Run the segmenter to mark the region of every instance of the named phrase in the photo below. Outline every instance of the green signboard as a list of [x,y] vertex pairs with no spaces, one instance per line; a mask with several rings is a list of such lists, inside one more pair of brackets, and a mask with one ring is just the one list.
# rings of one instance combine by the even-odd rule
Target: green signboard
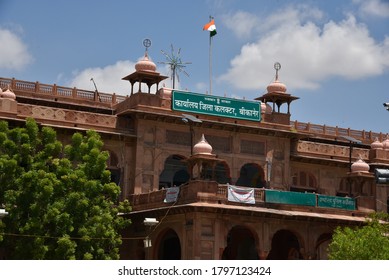
[[297,205],[312,206],[316,206],[316,195],[312,193],[289,192],[285,191],[269,190],[265,190],[265,202],[273,203],[290,204]]
[[202,114],[247,120],[256,121],[261,121],[261,111],[260,102],[240,100],[229,98],[200,94],[189,92],[178,91],[174,90],[172,93],[172,110],[196,113],[197,114]]
[[336,208],[350,210],[355,210],[355,200],[352,198],[341,197],[333,196],[317,195],[318,199],[317,203],[318,207]]

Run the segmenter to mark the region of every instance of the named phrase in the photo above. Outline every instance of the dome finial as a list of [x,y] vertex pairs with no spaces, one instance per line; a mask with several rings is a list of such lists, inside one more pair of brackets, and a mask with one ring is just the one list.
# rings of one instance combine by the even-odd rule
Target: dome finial
[[279,62],[275,62],[274,65],[274,69],[276,70],[276,74],[275,79],[277,82],[278,78],[278,72],[281,68],[281,64]]
[[286,93],[286,86],[278,80],[278,73],[281,68],[281,64],[279,62],[275,62],[274,65],[274,69],[276,70],[276,74],[275,81],[268,85],[267,90],[268,94],[269,93],[273,92]]
[[148,49],[151,45],[151,40],[146,38],[146,39],[143,40],[143,44],[145,48],[145,53],[143,58],[135,64],[135,70],[137,71],[141,71],[156,72],[156,66],[154,62],[152,62],[148,55]]
[[151,40],[147,38],[143,40],[143,44],[145,48],[145,52],[147,55],[148,49],[151,45]]

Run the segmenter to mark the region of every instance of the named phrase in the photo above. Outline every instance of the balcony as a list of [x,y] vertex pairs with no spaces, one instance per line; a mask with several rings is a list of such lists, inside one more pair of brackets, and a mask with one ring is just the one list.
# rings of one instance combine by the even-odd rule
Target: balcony
[[[329,196],[319,194],[284,191],[280,191],[271,189],[258,188],[254,189],[254,194],[255,204],[247,204],[228,200],[228,185],[220,185],[213,181],[192,181],[187,184],[180,187],[180,192],[176,201],[169,203],[164,202],[166,195],[166,189],[161,190],[148,193],[130,195],[129,199],[134,211],[138,211],[149,210],[167,207],[174,205],[185,205],[200,202],[211,206],[216,204],[219,208],[228,207],[227,205],[237,205],[247,207],[248,211],[253,207],[257,207],[263,209],[275,209],[305,212],[331,214],[340,214],[350,216],[364,216],[366,212],[373,211],[375,206],[371,203],[371,198],[360,198],[356,199],[347,197]],[[361,202],[361,209],[357,206]]]

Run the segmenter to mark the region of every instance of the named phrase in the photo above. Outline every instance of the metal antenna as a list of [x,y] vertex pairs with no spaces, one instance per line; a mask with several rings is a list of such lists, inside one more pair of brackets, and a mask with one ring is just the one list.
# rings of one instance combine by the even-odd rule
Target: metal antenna
[[181,72],[188,76],[189,78],[189,74],[183,69],[185,68],[187,64],[191,64],[191,62],[183,62],[180,57],[181,48],[179,48],[177,54],[174,53],[174,48],[172,44],[171,45],[171,53],[170,55],[165,52],[166,51],[161,50],[161,52],[165,57],[167,61],[165,62],[159,62],[157,63],[169,65],[170,66],[172,83],[172,87],[174,90],[175,86],[175,79],[177,76],[178,83],[179,81],[179,73],[177,72]]

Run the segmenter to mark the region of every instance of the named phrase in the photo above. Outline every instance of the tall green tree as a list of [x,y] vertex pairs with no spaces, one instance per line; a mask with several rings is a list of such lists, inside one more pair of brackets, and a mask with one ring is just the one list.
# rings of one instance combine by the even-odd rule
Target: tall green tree
[[131,209],[127,201],[117,204],[120,193],[120,188],[110,180],[110,171],[106,169],[106,162],[109,156],[108,152],[102,151],[103,143],[98,133],[89,130],[85,135],[76,132],[72,137],[71,144],[64,147],[61,142],[57,140],[56,132],[50,127],[39,128],[36,122],[32,119],[27,119],[25,127],[9,128],[6,122],[0,122],[0,201],[9,213],[1,222],[0,230],[3,234],[0,246],[4,247],[8,257],[15,259],[118,259],[121,241],[120,230],[131,222],[118,215],[119,212],[129,212]]
[[365,226],[353,228],[348,227],[340,228],[340,227],[335,230],[332,240],[329,246],[329,258],[333,260],[389,260],[389,214],[379,213],[369,217]]

